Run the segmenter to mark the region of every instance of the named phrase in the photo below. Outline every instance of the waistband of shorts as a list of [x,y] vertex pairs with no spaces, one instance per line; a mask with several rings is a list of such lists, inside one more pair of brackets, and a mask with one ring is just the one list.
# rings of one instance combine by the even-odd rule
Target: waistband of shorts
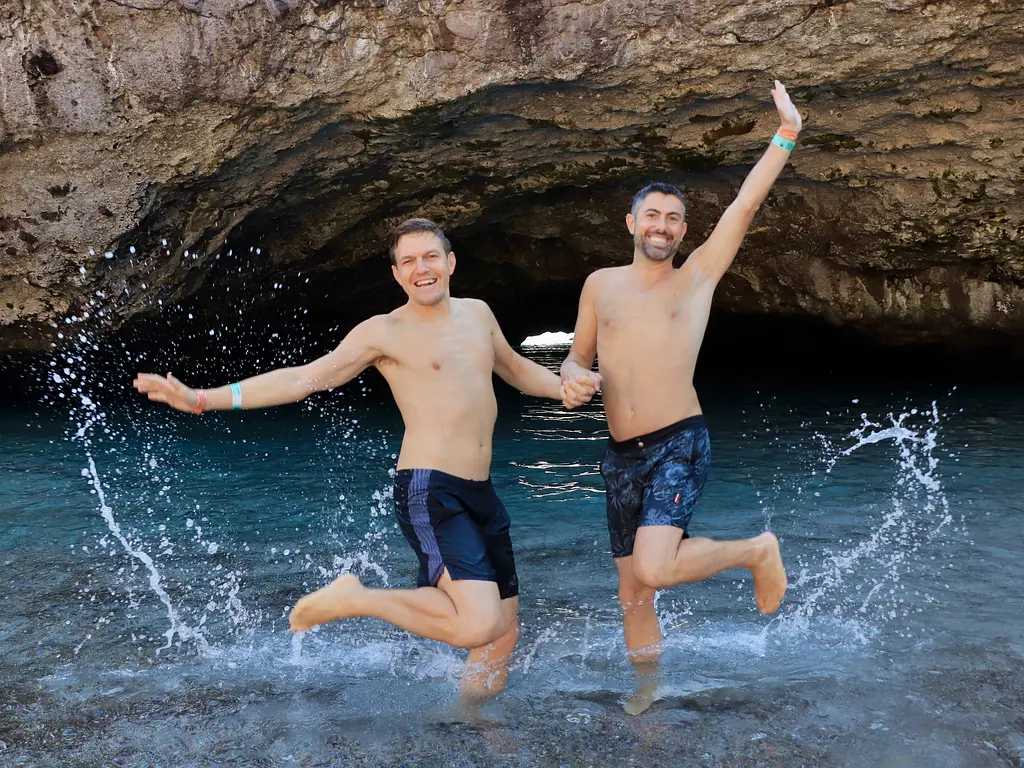
[[618,452],[629,452],[659,444],[685,431],[703,428],[707,429],[703,414],[697,414],[652,432],[621,441],[617,441],[610,437],[608,445],[609,449]]
[[396,482],[406,482],[411,481],[415,472],[426,472],[431,479],[438,478],[450,484],[457,484],[469,487],[483,488],[492,485],[492,480],[490,476],[484,480],[472,480],[447,473],[440,470],[428,468],[409,468],[396,470],[395,479]]

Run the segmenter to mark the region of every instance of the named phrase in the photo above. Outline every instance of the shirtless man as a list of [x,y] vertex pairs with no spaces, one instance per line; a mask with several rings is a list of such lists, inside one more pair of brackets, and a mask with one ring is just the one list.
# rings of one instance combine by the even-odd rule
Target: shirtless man
[[212,390],[193,390],[171,376],[139,374],[134,383],[138,391],[185,412],[268,407],[300,401],[313,393],[343,385],[373,365],[388,382],[406,425],[395,481],[395,505],[401,529],[419,559],[418,589],[366,589],[354,574],[344,574],[329,585],[299,600],[289,616],[293,633],[333,620],[361,616],[380,618],[417,635],[471,650],[462,693],[472,698],[496,695],[505,685],[508,658],[518,638],[518,584],[509,532],[510,519],[490,482],[492,435],[497,413],[492,372],[526,394],[563,401],[566,407],[575,407],[591,399],[598,377],[587,372],[563,386],[556,374],[516,353],[505,339],[489,307],[480,300],[450,298],[449,281],[457,260],[443,231],[430,221],[414,218],[396,228],[390,250],[393,276],[409,297],[407,303],[388,314],[373,317],[354,327],[335,350],[303,366],[279,369]]
[[757,605],[762,614],[776,611],[788,585],[776,537],[769,531],[751,539],[727,541],[688,537],[687,528],[704,485],[710,461],[709,438],[692,380],[716,285],[730,266],[758,208],[785,165],[803,123],[782,84],[776,81],[772,94],[782,123],[778,133],[705,243],[693,250],[680,269],[673,268],[673,260],[686,230],[684,201],[679,190],[669,184],[652,184],[637,193],[625,223],[634,240],[633,262],[627,266],[598,270],[587,279],[582,292],[573,345],[561,369],[564,382],[573,381],[590,370],[597,355],[611,440],[602,461],[612,553],[617,567],[626,645],[639,677],[639,687],[625,707],[632,715],[644,711],[653,699],[662,637],[653,602],[656,590],[703,580],[728,568],[746,568],[753,574]]

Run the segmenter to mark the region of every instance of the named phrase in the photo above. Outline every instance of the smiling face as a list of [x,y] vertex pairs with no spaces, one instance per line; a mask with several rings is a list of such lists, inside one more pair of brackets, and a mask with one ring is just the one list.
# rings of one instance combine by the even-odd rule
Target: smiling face
[[683,201],[677,196],[654,191],[639,201],[634,211],[626,216],[627,227],[634,238],[635,255],[641,255],[652,261],[659,262],[670,260],[675,256],[686,230]]
[[394,260],[393,273],[396,280],[409,297],[410,301],[423,306],[432,306],[440,302],[449,295],[449,280],[455,266],[455,255],[451,252],[446,252],[441,239],[432,232],[411,232],[400,236],[393,251]]

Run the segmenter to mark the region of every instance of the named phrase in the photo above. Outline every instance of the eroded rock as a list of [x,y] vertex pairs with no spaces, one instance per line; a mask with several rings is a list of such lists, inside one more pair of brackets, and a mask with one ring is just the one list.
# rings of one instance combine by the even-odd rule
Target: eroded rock
[[893,341],[946,339],[968,345],[1024,336],[1024,123],[1024,12],[1014,0],[967,2],[676,2],[467,0],[434,4],[376,0],[137,0],[131,4],[94,0],[59,6],[16,0],[0,9],[0,349],[45,347],[50,322],[103,292],[113,324],[133,321],[224,281],[245,282],[217,266],[216,254],[257,244],[263,257],[250,262],[257,275],[300,270],[332,285],[331,296],[356,317],[388,303],[368,290],[387,283],[385,236],[395,222],[416,214],[436,219],[448,229],[462,259],[460,292],[490,298],[508,317],[561,289],[569,297],[590,270],[629,258],[630,244],[621,221],[634,188],[652,178],[674,179],[689,193],[690,243],[705,236],[777,126],[769,92],[772,77],[786,81],[806,116],[801,146],[762,211],[717,298],[719,306],[742,312],[807,313]]

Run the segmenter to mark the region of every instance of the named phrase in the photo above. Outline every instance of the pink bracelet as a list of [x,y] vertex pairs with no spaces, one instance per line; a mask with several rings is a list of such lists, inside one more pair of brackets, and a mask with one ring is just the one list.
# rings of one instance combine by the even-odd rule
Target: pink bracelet
[[198,401],[192,412],[197,415],[202,414],[205,408],[207,397],[206,391],[202,389],[196,390]]

